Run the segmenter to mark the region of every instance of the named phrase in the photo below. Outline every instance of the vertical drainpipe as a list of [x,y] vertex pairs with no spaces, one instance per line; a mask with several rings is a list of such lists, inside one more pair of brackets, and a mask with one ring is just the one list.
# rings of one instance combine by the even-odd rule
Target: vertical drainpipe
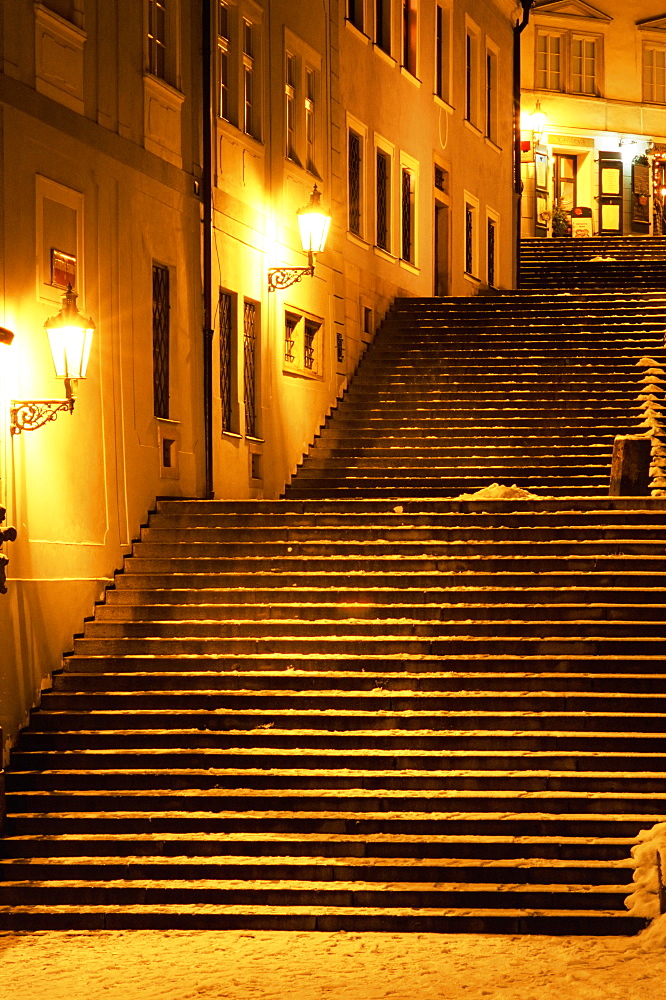
[[205,485],[205,498],[213,498],[212,369],[212,355],[213,333],[211,318],[212,300],[212,255],[213,221],[212,155],[213,104],[212,97],[212,33],[211,0],[203,0],[202,7],[202,146],[202,203],[203,207],[202,230],[203,310],[203,407],[204,429]]
[[520,246],[522,214],[522,192],[520,131],[521,90],[521,36],[528,24],[530,11],[535,0],[520,0],[522,8],[522,21],[516,21],[514,28],[513,63],[513,99],[514,121],[514,191],[515,213],[515,233],[516,287],[520,287],[520,271],[521,255]]

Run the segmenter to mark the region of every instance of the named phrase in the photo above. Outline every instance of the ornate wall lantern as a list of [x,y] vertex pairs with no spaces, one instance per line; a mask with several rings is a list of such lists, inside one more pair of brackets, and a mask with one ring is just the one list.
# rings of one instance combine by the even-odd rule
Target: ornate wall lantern
[[269,291],[285,288],[299,281],[305,276],[310,276],[314,274],[316,254],[322,252],[325,246],[331,220],[331,216],[325,213],[320,204],[321,195],[315,183],[308,205],[298,210],[297,215],[302,246],[303,250],[308,254],[308,267],[293,267],[273,268],[269,269],[268,274]]
[[85,319],[76,306],[77,295],[70,285],[63,297],[63,304],[59,313],[46,321],[44,325],[48,336],[56,377],[64,380],[66,398],[45,400],[12,400],[10,411],[11,420],[10,427],[13,436],[25,431],[34,430],[57,418],[58,413],[66,411],[73,413],[78,380],[85,378],[95,325],[91,318]]

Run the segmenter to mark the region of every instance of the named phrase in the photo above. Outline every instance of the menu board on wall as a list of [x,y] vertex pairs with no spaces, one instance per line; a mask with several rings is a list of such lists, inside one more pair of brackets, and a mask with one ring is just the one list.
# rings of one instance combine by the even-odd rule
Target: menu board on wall
[[649,223],[650,219],[649,215],[650,205],[650,169],[648,164],[634,163],[632,166],[632,221],[639,223]]

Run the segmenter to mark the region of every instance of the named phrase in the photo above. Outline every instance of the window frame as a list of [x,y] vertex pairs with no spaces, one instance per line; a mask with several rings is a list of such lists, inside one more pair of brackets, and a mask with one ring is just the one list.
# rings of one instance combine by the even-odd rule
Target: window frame
[[[394,204],[395,180],[395,147],[381,136],[375,134],[374,140],[374,248],[381,253],[394,257],[395,253],[394,224],[395,219]],[[380,156],[387,162],[384,221],[384,225],[386,236],[386,245],[382,245],[379,240],[380,226],[379,168],[379,160]]]
[[315,380],[323,380],[325,322],[323,318],[285,303],[283,317],[283,337],[282,374]]
[[[367,127],[356,118],[348,114],[346,120],[346,186],[347,208],[347,234],[349,238],[367,243],[368,221],[366,217],[367,213],[367,195],[366,176],[367,166],[368,132]],[[351,138],[353,134],[358,140],[359,155],[358,166],[358,196],[355,208],[358,216],[358,230],[352,228],[352,210],[356,199],[352,199],[351,154],[352,147]]]
[[[658,106],[662,106],[666,105],[666,41],[662,42],[650,39],[643,41],[643,99],[644,103]],[[664,76],[664,80],[662,87],[664,94],[663,101],[656,98],[654,89],[655,84],[653,79],[651,88],[648,86],[647,73],[648,66],[646,57],[648,52],[663,54],[664,64],[663,70]],[[653,76],[655,67],[653,65]]]

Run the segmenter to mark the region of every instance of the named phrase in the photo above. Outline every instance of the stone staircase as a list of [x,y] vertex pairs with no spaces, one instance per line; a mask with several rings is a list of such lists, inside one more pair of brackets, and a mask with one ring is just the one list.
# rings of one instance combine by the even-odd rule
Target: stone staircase
[[[659,292],[609,294],[591,287],[574,295],[549,296],[535,290],[470,300],[400,301],[281,501],[162,501],[54,683],[11,756],[0,894],[0,929],[165,927],[631,934],[644,924],[623,909],[632,875],[628,852],[637,833],[666,817],[666,613],[666,498],[608,498],[608,475],[613,436],[641,426],[639,358],[662,359],[663,297]],[[457,499],[495,481],[531,492],[531,497]]]

